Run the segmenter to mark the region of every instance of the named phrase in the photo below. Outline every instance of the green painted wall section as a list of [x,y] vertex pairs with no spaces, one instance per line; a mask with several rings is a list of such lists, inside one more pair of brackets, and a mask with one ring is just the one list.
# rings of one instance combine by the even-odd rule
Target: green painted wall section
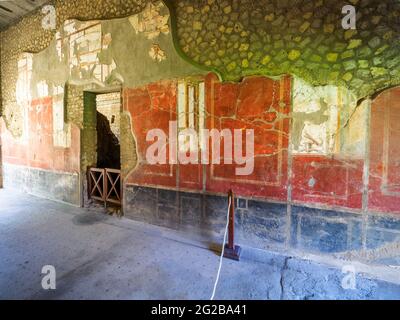
[[[201,74],[205,72],[184,60],[176,53],[173,43],[171,31],[167,34],[160,34],[156,39],[148,39],[144,33],[136,33],[133,28],[128,19],[117,19],[102,22],[103,34],[111,33],[112,40],[110,46],[104,53],[104,57],[111,57],[115,60],[117,67],[115,71],[123,77],[125,87],[134,87],[160,80],[189,76],[195,74]],[[157,44],[165,53],[166,59],[159,62],[154,61],[149,54],[149,49],[153,44]],[[168,10],[165,6],[163,14],[168,14]]]
[[[161,34],[154,39],[147,39],[143,33],[136,33],[129,21],[127,17],[122,19],[105,20],[101,22],[103,35],[110,33],[112,39],[108,48],[103,50],[99,56],[99,62],[108,66],[114,58],[116,68],[113,73],[113,77],[109,81],[121,80],[123,86],[129,88],[138,86],[164,79],[179,78],[192,75],[205,73],[205,71],[194,66],[181,58],[174,48],[171,31],[167,34]],[[45,50],[33,55],[33,62],[31,88],[31,95],[34,99],[38,97],[37,84],[41,81],[45,81],[49,87],[49,94],[53,96],[52,90],[54,86],[64,86],[66,82],[95,83],[95,79],[90,75],[83,77],[77,77],[70,74],[68,63],[65,58],[61,62],[57,55],[56,42],[54,39]],[[149,50],[153,44],[157,44],[165,53],[166,59],[159,62],[153,60],[149,54]],[[64,52],[64,57],[68,56],[68,52]],[[104,86],[111,85],[111,83],[105,83]]]
[[[239,80],[245,76],[258,74],[270,76],[288,73],[304,79],[314,85],[334,84],[344,86],[351,90],[360,98],[371,94],[381,89],[400,84],[400,2],[396,0],[352,0],[346,1],[324,0],[205,0],[201,1],[181,0],[177,1],[165,0],[172,13],[176,30],[174,30],[175,42],[179,47],[178,51],[195,64],[211,70],[216,70],[224,80]],[[357,12],[356,30],[343,30],[342,20],[345,16],[342,12],[342,7],[349,4],[355,5]]]

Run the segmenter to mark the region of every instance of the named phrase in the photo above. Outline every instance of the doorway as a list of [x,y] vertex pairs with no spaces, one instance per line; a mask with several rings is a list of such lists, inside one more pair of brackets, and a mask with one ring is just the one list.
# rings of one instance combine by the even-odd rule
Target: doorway
[[[84,92],[84,128],[82,136],[82,168],[86,168],[86,173],[87,179],[83,184],[87,186],[84,199],[84,206],[95,207],[101,205],[110,209],[121,206],[122,202],[121,163],[120,130],[121,109],[122,105],[121,100],[121,91],[113,92]],[[118,209],[109,211],[109,213],[120,212]]]

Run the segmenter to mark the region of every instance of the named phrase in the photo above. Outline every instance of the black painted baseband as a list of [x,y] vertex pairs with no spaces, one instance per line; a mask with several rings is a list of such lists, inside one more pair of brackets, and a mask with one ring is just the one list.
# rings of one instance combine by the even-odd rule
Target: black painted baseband
[[47,199],[59,201],[78,206],[80,206],[80,183],[79,174],[75,173],[56,172],[42,169],[10,164],[3,164],[3,169],[4,187],[16,189],[20,191]]
[[[400,241],[400,220],[391,216],[373,215],[368,215],[367,225],[363,227],[363,216],[359,214],[317,209],[299,206],[292,206],[290,217],[287,212],[287,205],[242,198],[236,198],[236,243],[263,249],[278,247],[288,245],[292,248],[301,249],[312,252],[331,253],[359,250],[363,248],[376,248],[395,241]],[[227,197],[136,186],[128,186],[125,191],[125,206],[124,211],[125,217],[152,224],[185,231],[206,236],[213,241],[218,241],[222,238],[226,222],[228,206]]]

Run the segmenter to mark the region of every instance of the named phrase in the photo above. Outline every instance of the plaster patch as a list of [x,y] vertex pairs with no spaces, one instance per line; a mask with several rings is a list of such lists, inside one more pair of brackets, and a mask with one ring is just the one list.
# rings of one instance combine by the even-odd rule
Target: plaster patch
[[71,125],[65,123],[64,114],[65,114],[64,109],[64,105],[63,94],[53,98],[53,142],[54,146],[58,147],[69,148],[71,145]]
[[162,50],[158,44],[153,44],[151,48],[150,47],[149,55],[152,59],[158,62],[160,62],[166,60],[166,55],[165,51]]
[[5,113],[5,117],[11,117],[5,121],[14,124],[9,127],[13,127],[12,131],[16,133],[21,139],[21,143],[27,143],[29,137],[28,132],[28,128],[29,124],[28,119],[28,113],[29,103],[31,100],[31,86],[32,74],[33,58],[33,54],[29,53],[23,53],[18,61],[18,76],[16,84],[16,101],[19,111],[19,112],[14,111],[10,113]]
[[296,154],[309,154],[330,155],[341,151],[344,140],[342,132],[341,124],[348,122],[349,117],[351,117],[356,107],[356,98],[350,91],[345,88],[330,85],[326,86],[314,87],[302,80],[296,78],[294,83],[293,102],[293,117],[294,121],[293,130],[293,152]]
[[315,186],[316,182],[316,180],[314,178],[313,176],[312,179],[311,177],[308,183],[308,185],[311,189],[312,188]]
[[32,64],[33,54],[27,53],[23,53],[18,61],[18,77],[16,85],[16,98],[17,104],[22,105],[26,103],[31,100],[31,93],[30,87],[32,76]]
[[37,95],[39,98],[43,98],[49,96],[49,92],[48,83],[47,85],[46,81],[43,80],[37,83]]
[[320,124],[318,125],[306,120],[301,134],[301,141],[298,150],[299,153],[327,153],[327,128],[326,123]]
[[162,14],[161,11],[166,9],[163,3],[161,1],[155,4],[148,3],[145,9],[141,13],[134,15],[129,18],[130,23],[137,33],[144,33],[147,39],[151,40],[157,37],[162,33],[167,35],[169,32],[169,27],[168,23],[169,17],[169,13]]
[[77,79],[95,79],[104,83],[116,66],[101,63],[99,56],[103,50],[107,50],[112,41],[111,33],[103,35],[101,22],[96,20],[92,21],[83,22],[75,20],[67,20],[64,24],[62,31],[56,34],[56,51],[61,62],[66,56],[70,72],[70,76]]
[[64,87],[62,86],[57,86],[53,85],[53,95],[59,95],[64,94]]

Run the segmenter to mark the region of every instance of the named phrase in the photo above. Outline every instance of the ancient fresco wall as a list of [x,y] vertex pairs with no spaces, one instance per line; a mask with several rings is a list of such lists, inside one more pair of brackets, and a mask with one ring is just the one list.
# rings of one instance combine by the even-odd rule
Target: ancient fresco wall
[[[224,163],[224,150],[221,148],[221,164],[210,163],[149,165],[146,161],[146,151],[153,143],[146,140],[146,135],[152,128],[159,128],[168,134],[170,121],[180,121],[180,82],[160,82],[125,92],[125,109],[130,114],[133,133],[138,142],[139,166],[133,171],[128,180],[131,184],[223,194],[232,188],[238,196],[268,199],[272,201],[286,201],[294,204],[309,205],[325,208],[334,208],[361,213],[367,210],[391,213],[398,213],[398,196],[396,192],[397,162],[396,146],[388,144],[396,138],[395,118],[386,126],[377,123],[386,117],[377,111],[390,109],[396,117],[397,91],[393,89],[385,100],[380,95],[375,101],[367,100],[357,101],[353,93],[343,87],[329,86],[313,87],[300,79],[284,76],[275,80],[263,77],[249,77],[238,83],[221,83],[212,73],[196,81],[204,84],[204,128],[217,129],[221,132],[225,129],[253,129],[255,133],[255,155],[254,168],[250,175],[242,177],[236,174],[237,165]],[[386,193],[387,198],[378,195],[389,180],[393,192]],[[165,145],[168,163],[170,145]],[[377,175],[381,177],[381,187],[377,186]],[[366,171],[370,164],[372,169],[367,176]],[[375,105],[370,116],[371,103]],[[390,131],[383,134],[383,127]],[[193,79],[188,79],[186,83],[193,83]],[[178,136],[180,132],[171,132]],[[290,180],[287,172],[291,172]]]
[[[340,253],[351,256],[383,258],[388,259],[398,254],[396,247],[400,238],[398,218],[398,184],[397,147],[393,144],[397,136],[396,112],[398,88],[380,94],[376,99],[356,102],[348,91],[330,86],[310,89],[318,91],[319,100],[315,102],[311,93],[309,102],[302,106],[300,98],[289,99],[284,95],[277,100],[272,92],[283,84],[284,92],[296,92],[296,80],[289,77],[274,79],[259,77],[246,78],[240,83],[221,83],[213,74],[197,80],[205,83],[205,108],[207,112],[207,127],[214,121],[220,129],[250,126],[259,131],[258,135],[262,142],[254,145],[266,159],[255,165],[255,176],[239,177],[246,182],[241,182],[230,165],[215,166],[214,176],[210,176],[212,166],[180,165],[151,166],[144,163],[132,171],[125,189],[125,215],[134,219],[202,235],[221,237],[227,210],[226,191],[233,188],[236,196],[237,230],[240,243],[262,248],[293,248],[315,252]],[[128,92],[126,109],[131,114],[133,131],[142,142],[138,144],[139,158],[145,159],[146,150],[153,142],[143,140],[155,121],[162,121],[158,125],[168,132],[168,121],[180,119],[179,98],[181,81],[156,83]],[[279,124],[279,118],[292,123],[281,133],[284,138],[281,146],[274,137],[280,134],[274,127]],[[276,149],[285,155],[282,170],[278,172],[274,155]],[[295,134],[310,128],[306,126],[305,119],[317,128],[295,138]],[[248,102],[260,108],[247,108],[243,115],[239,106]],[[279,178],[283,181],[282,187],[272,185],[268,178]],[[258,94],[246,95],[246,88],[251,87]],[[347,108],[347,112],[329,112],[329,110]],[[285,114],[286,106],[295,111]],[[189,79],[188,83],[193,86],[193,79]],[[388,117],[388,112],[393,112],[393,117]],[[301,120],[302,126],[294,125]],[[295,109],[296,100],[300,107]],[[212,113],[213,106],[219,106]]]
[[[19,25],[18,31],[13,27],[4,32],[4,40],[5,46],[2,54],[6,63],[2,64],[4,73],[8,75],[9,81],[2,83],[4,94],[2,128],[3,162],[12,165],[17,165],[53,172],[83,173],[89,165],[95,165],[96,140],[91,132],[96,129],[95,122],[91,123],[91,107],[85,105],[85,92],[119,91],[123,87],[134,87],[148,82],[167,78],[175,78],[202,72],[181,59],[175,51],[170,30],[170,17],[168,9],[159,1],[146,3],[139,10],[137,6],[132,15],[127,13],[125,18],[110,20],[95,20],[81,21],[74,19],[66,19],[51,35],[38,33],[44,42],[33,42],[18,33],[35,24],[40,14],[25,18]],[[125,115],[119,113],[115,123],[116,131],[124,145],[122,149],[122,169],[125,174],[136,166],[136,142]],[[17,36],[19,47],[15,46],[16,42],[5,42],[13,36]],[[63,4],[58,10],[64,10]],[[29,50],[34,52],[23,52]]]
[[[215,221],[204,212],[207,205],[198,199],[211,192],[211,208],[216,194],[225,194],[231,187],[240,198],[240,220],[245,226],[244,235],[254,232],[262,237],[297,246],[332,249],[343,239],[343,248],[358,249],[397,238],[397,232],[380,232],[389,225],[397,228],[395,223],[379,222],[372,213],[399,214],[397,132],[396,126],[398,89],[378,95],[380,91],[399,84],[399,4],[395,1],[352,0],[357,9],[357,30],[344,30],[341,26],[343,1],[318,0],[312,1],[232,0],[174,1],[92,1],[54,1],[57,14],[56,30],[41,29],[41,12],[34,13],[1,34],[2,152],[8,178],[17,176],[15,166],[43,171],[24,170],[33,179],[20,179],[38,184],[49,174],[54,179],[61,179],[53,173],[81,173],[95,163],[95,122],[88,122],[95,108],[88,108],[88,91],[92,97],[103,91],[122,91],[123,108],[120,120],[121,168],[129,190],[154,187],[156,196],[163,203],[164,189],[178,189],[192,194],[208,223],[217,228],[224,219]],[[238,176],[234,165],[172,164],[153,165],[146,163],[146,151],[150,144],[145,138],[149,130],[156,128],[169,132],[170,121],[178,122],[177,134],[186,129],[255,129],[255,168],[248,177]],[[190,214],[188,221],[200,221],[196,211],[186,204],[174,202],[162,215],[177,221],[171,212],[186,205]],[[186,140],[177,146],[177,154],[186,154],[188,144]],[[224,205],[217,205],[218,215],[225,210]],[[375,235],[370,240],[364,235],[368,230]],[[153,190],[147,199],[153,200]],[[136,197],[128,193],[128,200]]]
[[[285,201],[287,197],[287,170],[291,81],[289,77],[282,77],[276,80],[260,77],[249,78],[238,84],[222,84],[213,74],[201,79],[189,79],[185,82],[157,82],[140,88],[126,90],[124,94],[124,109],[130,113],[133,133],[137,141],[138,165],[126,181],[137,185],[158,186],[201,192],[226,193],[231,187],[239,195],[263,197]],[[220,164],[215,164],[212,159],[214,149],[211,138],[209,142],[208,166],[199,160],[198,163],[170,163],[172,146],[170,142],[173,137],[176,141],[178,154],[187,152],[179,137],[179,132],[170,130],[170,122],[180,120],[182,116],[179,106],[180,92],[179,87],[189,85],[186,95],[196,85],[202,87],[203,98],[201,98],[204,111],[204,119],[201,124],[201,117],[193,119],[199,122],[198,128],[216,129],[221,133],[225,130],[231,132],[235,130],[254,130],[254,167],[248,175],[238,176],[236,169],[245,165],[236,163],[228,164],[228,158],[232,158],[234,150],[227,156],[223,150],[229,146],[227,139],[220,144]],[[162,130],[169,136],[165,148],[167,157],[166,164],[149,164],[146,154],[152,142],[146,140],[147,133],[154,128]],[[200,160],[202,150],[195,148]],[[244,147],[241,152],[246,153]],[[202,111],[200,106],[198,113]]]

